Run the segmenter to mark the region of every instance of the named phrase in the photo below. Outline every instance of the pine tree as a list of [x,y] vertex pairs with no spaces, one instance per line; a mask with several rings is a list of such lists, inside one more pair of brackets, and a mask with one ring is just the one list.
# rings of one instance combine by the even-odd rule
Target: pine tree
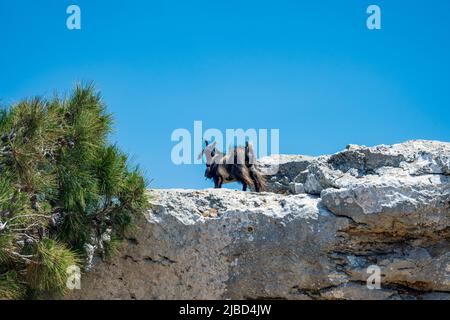
[[108,256],[115,251],[117,246],[133,223],[133,217],[144,211],[148,203],[145,192],[146,183],[138,168],[130,167],[127,157],[116,145],[109,145],[108,138],[112,125],[112,117],[108,114],[100,96],[92,85],[84,86],[78,85],[68,98],[55,97],[49,100],[38,98],[25,100],[0,111],[0,299],[12,299],[35,298],[52,293],[64,293],[67,279],[67,268],[74,265],[89,268],[94,255]]

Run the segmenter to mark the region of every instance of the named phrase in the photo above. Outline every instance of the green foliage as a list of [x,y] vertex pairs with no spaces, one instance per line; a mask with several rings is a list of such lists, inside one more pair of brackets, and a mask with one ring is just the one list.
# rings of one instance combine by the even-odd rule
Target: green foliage
[[38,296],[43,293],[63,292],[67,278],[66,268],[71,265],[82,265],[82,258],[86,258],[85,247],[89,245],[96,247],[100,256],[108,256],[116,251],[127,230],[132,227],[134,217],[145,209],[148,203],[145,192],[146,182],[137,168],[130,168],[127,156],[114,145],[108,144],[108,136],[111,131],[112,119],[101,99],[92,86],[77,86],[68,98],[55,97],[50,100],[39,98],[26,100],[0,111],[0,299],[16,299],[26,296]]
[[26,273],[26,280],[32,290],[39,292],[53,292],[60,293],[65,292],[67,279],[67,269],[71,266],[78,265],[80,261],[76,254],[62,245],[53,240],[44,237],[36,246],[32,261],[27,264]]
[[120,248],[123,244],[123,239],[116,237],[118,236],[113,236],[110,241],[104,243],[104,248],[105,252],[104,253],[106,258],[110,258],[119,253]]
[[23,299],[26,295],[26,288],[24,284],[20,281],[18,276],[15,271],[9,271],[0,275],[0,299]]

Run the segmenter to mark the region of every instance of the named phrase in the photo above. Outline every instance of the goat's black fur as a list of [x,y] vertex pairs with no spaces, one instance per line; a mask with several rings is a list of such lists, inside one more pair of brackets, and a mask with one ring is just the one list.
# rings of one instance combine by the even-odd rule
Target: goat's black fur
[[205,177],[214,181],[215,188],[221,188],[223,184],[237,181],[243,185],[243,191],[246,191],[248,186],[253,191],[260,192],[265,190],[266,185],[264,177],[257,169],[254,165],[256,159],[253,148],[252,143],[246,143],[246,147],[239,147],[230,149],[227,155],[215,149],[215,142],[210,145],[205,141],[206,147],[199,156],[200,158],[204,153],[206,157],[206,164],[207,168],[205,172]]

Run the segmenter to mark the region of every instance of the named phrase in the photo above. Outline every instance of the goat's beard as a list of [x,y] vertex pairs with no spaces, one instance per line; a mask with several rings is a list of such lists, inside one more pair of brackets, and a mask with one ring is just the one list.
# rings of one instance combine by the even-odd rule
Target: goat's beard
[[204,173],[205,179],[211,179],[213,178],[212,171],[212,170],[208,168],[208,169],[205,170],[205,175]]

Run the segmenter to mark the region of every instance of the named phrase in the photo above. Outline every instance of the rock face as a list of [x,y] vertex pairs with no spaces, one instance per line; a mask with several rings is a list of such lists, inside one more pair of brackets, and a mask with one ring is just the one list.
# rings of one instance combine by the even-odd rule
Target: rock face
[[[137,229],[130,238],[118,257],[98,265],[82,279],[82,290],[70,294],[68,298],[123,299],[251,299],[257,298],[288,299],[450,299],[450,143],[426,141],[411,141],[402,144],[369,148],[351,145],[345,150],[334,155],[318,157],[284,156],[262,159],[259,164],[263,170],[278,165],[279,171],[268,178],[270,192],[258,194],[231,190],[150,190],[152,207],[138,223]],[[377,290],[375,278],[380,271],[380,286]]]

